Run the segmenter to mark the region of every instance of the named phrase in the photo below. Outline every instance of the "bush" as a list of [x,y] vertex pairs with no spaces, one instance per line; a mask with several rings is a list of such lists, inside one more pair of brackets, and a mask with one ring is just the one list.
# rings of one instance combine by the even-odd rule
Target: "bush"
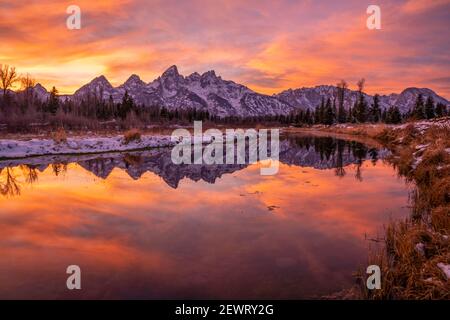
[[57,131],[52,133],[52,139],[53,139],[55,143],[59,144],[62,143],[66,143],[67,141],[67,135],[65,130],[62,127],[57,130]]
[[130,129],[124,133],[124,143],[127,144],[133,141],[140,141],[141,139],[141,132],[137,129]]

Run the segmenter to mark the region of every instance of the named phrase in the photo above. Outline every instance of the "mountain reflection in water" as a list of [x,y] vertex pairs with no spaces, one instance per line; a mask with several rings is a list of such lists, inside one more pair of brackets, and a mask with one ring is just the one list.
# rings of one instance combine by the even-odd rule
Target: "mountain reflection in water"
[[[152,172],[159,176],[172,188],[177,188],[181,180],[185,178],[195,181],[202,180],[209,183],[216,183],[216,180],[224,175],[246,168],[249,164],[221,164],[211,165],[187,164],[175,165],[171,159],[171,148],[160,148],[146,151],[119,153],[113,153],[73,156],[46,156],[8,161],[0,161],[0,174],[4,171],[0,181],[0,192],[4,195],[19,195],[21,183],[17,179],[15,171],[10,169],[18,166],[25,179],[23,183],[30,184],[38,180],[39,173],[51,166],[53,173],[57,176],[63,171],[67,170],[67,164],[75,163],[100,178],[106,179],[115,168],[123,169],[132,179],[139,179],[145,172]],[[347,173],[344,168],[350,164],[356,164],[356,179],[362,179],[360,167],[363,161],[369,159],[375,163],[389,152],[383,149],[370,148],[359,142],[342,140],[328,137],[290,136],[280,142],[280,150],[279,161],[284,164],[293,165],[301,167],[312,167],[316,169],[328,169],[335,168],[336,176],[343,176]],[[248,148],[246,157],[248,161]]]
[[[377,244],[364,239],[375,238],[383,232],[383,223],[408,214],[408,188],[389,164],[379,160],[387,155],[387,150],[372,148],[360,143],[326,138],[289,136],[280,141],[280,169],[275,176],[260,176],[260,163],[245,165],[173,165],[169,149],[155,149],[137,152],[72,156],[48,156],[0,162],[0,253],[0,298],[149,299],[205,298],[254,299],[264,298],[297,299],[321,296],[349,287],[354,283],[353,272],[366,264],[368,246]],[[82,269],[82,290],[69,291],[66,287],[66,267],[75,264]]]

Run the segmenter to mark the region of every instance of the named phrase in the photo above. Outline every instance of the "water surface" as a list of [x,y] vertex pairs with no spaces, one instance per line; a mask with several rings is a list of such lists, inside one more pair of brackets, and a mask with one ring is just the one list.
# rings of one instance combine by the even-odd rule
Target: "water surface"
[[[353,282],[352,273],[366,263],[370,240],[383,234],[383,224],[407,214],[408,188],[390,165],[382,160],[387,151],[369,147],[360,143],[326,138],[290,136],[281,141],[280,168],[278,175],[261,177],[258,163],[249,165],[173,165],[170,160],[170,150],[156,149],[142,152],[76,156],[52,156],[0,162],[0,298],[145,298],[235,298],[255,299],[259,298],[296,299],[322,296],[349,287]],[[82,291],[69,291],[66,287],[66,267],[75,264],[82,269]]]

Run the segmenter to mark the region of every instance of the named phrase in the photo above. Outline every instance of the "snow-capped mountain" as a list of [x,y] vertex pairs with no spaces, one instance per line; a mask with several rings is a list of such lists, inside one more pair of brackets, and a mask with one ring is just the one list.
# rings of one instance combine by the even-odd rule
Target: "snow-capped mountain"
[[[321,102],[322,98],[326,99],[329,98],[333,101],[333,99],[337,99],[337,87],[325,85],[310,88],[290,89],[275,95],[278,99],[291,105],[297,108],[308,109],[314,110]],[[442,103],[448,106],[450,102],[438,95],[430,89],[426,88],[407,88],[399,94],[381,95],[379,97],[380,108],[385,109],[394,105],[398,106],[401,112],[405,113],[411,110],[415,103],[417,97],[420,93],[424,97],[424,101],[430,96],[432,97],[435,103]],[[353,106],[359,96],[359,92],[354,90],[346,89],[344,101],[344,107],[347,109]],[[373,103],[373,96],[363,93],[366,100],[369,105]]]
[[[271,96],[258,93],[243,85],[222,78],[211,71],[200,74],[196,72],[188,76],[180,75],[176,66],[171,66],[161,76],[147,84],[134,74],[129,77],[126,82],[117,87],[113,87],[104,75],[95,78],[72,94],[64,97],[77,100],[85,99],[89,96],[107,100],[111,97],[116,103],[121,101],[126,91],[132,97],[137,104],[149,107],[156,106],[163,106],[171,110],[184,110],[188,109],[207,110],[211,114],[221,117],[230,116],[237,116],[242,117],[287,114],[299,109],[314,109],[320,104],[322,97],[334,99],[337,95],[337,87],[324,85],[311,88],[290,89]],[[434,101],[449,105],[448,101],[429,89],[407,88],[401,94],[380,95],[380,104],[383,109],[396,104],[402,112],[407,112],[412,108],[418,94],[422,93],[425,99],[429,96],[433,97]],[[354,104],[358,97],[358,92],[346,89],[344,106],[348,108]],[[374,96],[364,94],[367,102],[371,104]],[[43,93],[40,85],[36,85],[39,96],[46,97]]]
[[120,102],[126,91],[134,100],[138,104],[150,107],[156,105],[165,107],[171,110],[184,110],[188,109],[207,110],[211,114],[222,117],[227,116],[252,116],[265,115],[288,114],[297,108],[279,100],[277,97],[257,93],[245,86],[231,81],[224,80],[213,71],[209,71],[202,74],[194,73],[186,77],[180,75],[176,66],[172,66],[159,77],[150,83],[143,82],[137,75],[133,75],[123,84],[114,89],[104,76],[96,78],[76,91],[72,98],[79,100],[90,95],[107,100],[111,96],[115,102]]

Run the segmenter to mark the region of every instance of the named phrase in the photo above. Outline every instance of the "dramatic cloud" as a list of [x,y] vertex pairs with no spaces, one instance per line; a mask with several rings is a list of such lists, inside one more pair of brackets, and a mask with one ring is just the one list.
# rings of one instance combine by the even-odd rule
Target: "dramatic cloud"
[[[366,77],[368,93],[383,93],[398,92],[409,86],[428,87],[449,98],[450,94],[450,44],[448,40],[450,0],[428,1],[422,0],[400,1],[377,1],[381,9],[382,30],[367,30],[366,25],[368,3],[355,0],[339,1],[269,1],[259,0],[241,1],[233,0],[221,1],[191,0],[187,1],[157,0],[76,1],[76,3],[52,0],[7,2],[0,0],[0,63],[15,65],[21,73],[30,73],[47,87],[56,85],[61,92],[69,93],[98,75],[103,73],[114,84],[120,84],[132,73],[138,74],[146,81],[151,81],[169,66],[176,64],[182,73],[202,72],[213,69],[224,78],[241,82],[258,91],[270,94],[284,89],[323,84],[334,84],[343,77],[354,86],[358,78]],[[66,8],[72,4],[79,5],[82,13],[82,30],[67,30],[66,25]]]

